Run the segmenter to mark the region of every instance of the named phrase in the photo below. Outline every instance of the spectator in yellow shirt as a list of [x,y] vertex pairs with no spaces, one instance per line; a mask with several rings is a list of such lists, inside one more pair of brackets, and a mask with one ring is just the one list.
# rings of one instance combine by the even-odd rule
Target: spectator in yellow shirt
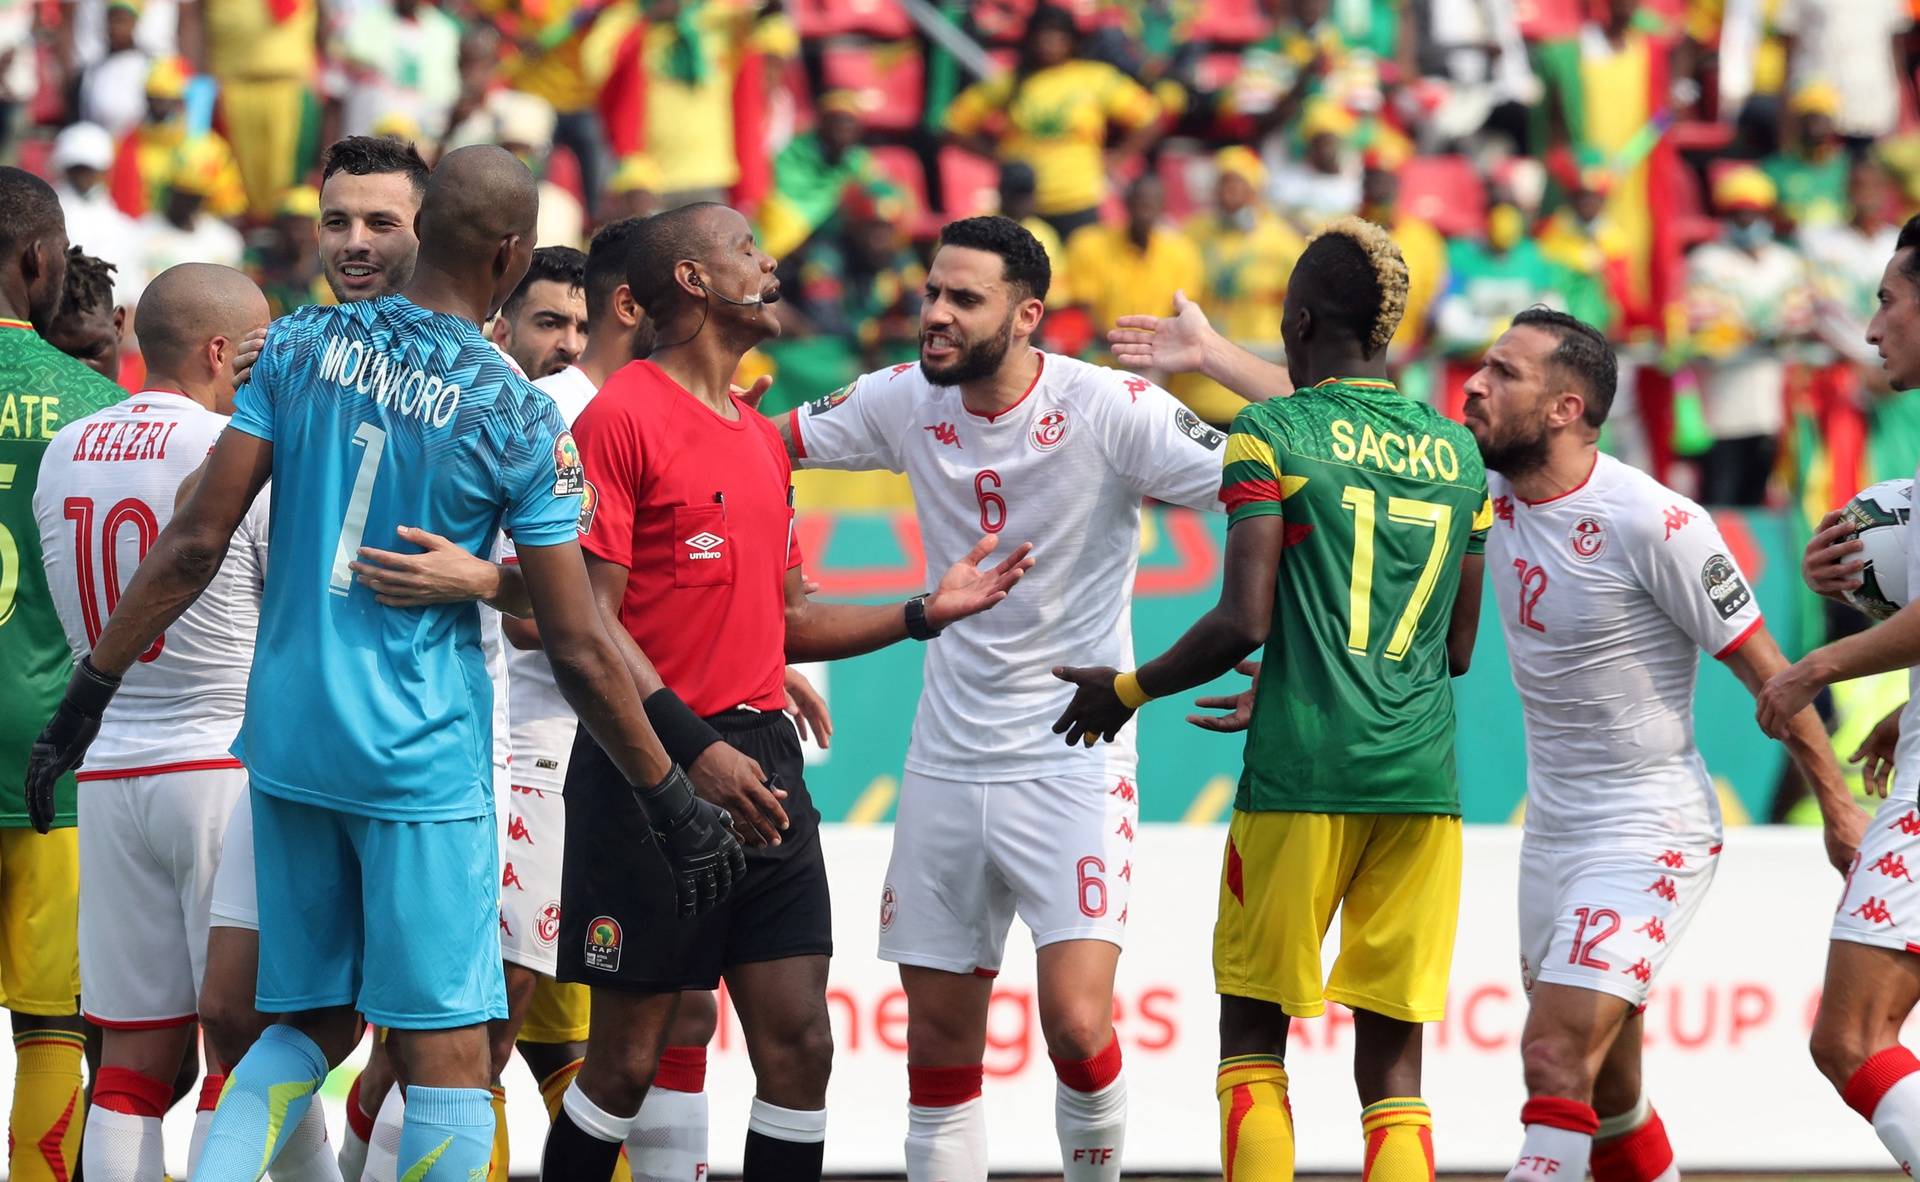
[[312,162],[301,156],[317,145],[317,0],[196,0],[180,5],[181,46],[191,62],[218,80],[222,120],[244,185],[249,209],[256,215],[269,216],[277,209],[283,193]]
[[1094,225],[1083,227],[1068,240],[1067,251],[1074,303],[1086,308],[1100,341],[1122,315],[1135,314],[1163,317],[1172,315],[1175,291],[1201,291],[1205,278],[1200,252],[1186,236],[1164,224],[1165,196],[1161,183],[1151,172],[1132,182],[1125,195],[1126,223],[1119,226]]
[[1037,179],[1036,209],[1064,240],[1099,219],[1099,208],[1108,193],[1106,146],[1111,129],[1126,133],[1112,154],[1121,161],[1139,154],[1156,136],[1162,112],[1159,102],[1142,86],[1110,64],[1077,57],[1078,35],[1072,16],[1062,9],[1043,5],[1031,15],[1018,69],[1011,75],[979,83],[958,94],[946,112],[947,129],[966,146],[1006,162],[1027,162]]
[[1395,365],[1404,365],[1422,355],[1427,344],[1432,306],[1448,282],[1447,248],[1444,238],[1433,225],[1399,208],[1399,170],[1409,156],[1403,146],[1377,148],[1364,157],[1361,216],[1389,230],[1407,265],[1409,276],[1405,311],[1390,343],[1390,357]]
[[1068,271],[1065,246],[1051,225],[1036,213],[1037,181],[1032,167],[1022,162],[1010,162],[1002,165],[998,189],[1001,214],[1017,222],[1035,236],[1049,257],[1051,281],[1046,303],[1050,310],[1068,306],[1073,298]]
[[[164,204],[166,188],[173,174],[176,155],[187,139],[184,99],[188,78],[186,64],[176,58],[160,58],[151,65],[146,82],[147,116],[118,145],[109,188],[120,211],[135,219]],[[207,193],[206,210],[218,218],[234,218],[247,210],[248,199],[241,174],[226,140],[214,131],[202,134],[202,153],[209,159],[220,157],[213,169],[217,175]]]
[[[1289,275],[1304,246],[1303,239],[1263,202],[1268,173],[1252,149],[1236,145],[1217,152],[1214,206],[1191,217],[1184,231],[1200,252],[1205,272],[1203,303],[1213,324],[1229,339],[1268,360],[1279,361],[1283,358],[1282,327],[1284,298]],[[1205,420],[1227,424],[1246,402],[1222,385],[1196,374],[1177,379],[1173,391]]]

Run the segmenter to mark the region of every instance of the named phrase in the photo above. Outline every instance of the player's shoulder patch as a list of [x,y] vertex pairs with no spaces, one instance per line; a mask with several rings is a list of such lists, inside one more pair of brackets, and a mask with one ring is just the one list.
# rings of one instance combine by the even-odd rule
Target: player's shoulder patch
[[841,406],[854,392],[858,383],[856,381],[806,404],[806,416],[814,417],[826,414]]
[[1176,404],[1172,417],[1174,430],[1208,450],[1219,450],[1226,441],[1226,434],[1202,420],[1197,414],[1183,404]]
[[1717,552],[1706,558],[1699,573],[1702,585],[1722,620],[1730,620],[1752,602],[1752,593],[1739,569],[1726,554]]
[[584,469],[579,450],[570,431],[563,431],[557,436],[553,450],[554,465],[556,477],[553,492],[554,497],[581,495],[586,486]]

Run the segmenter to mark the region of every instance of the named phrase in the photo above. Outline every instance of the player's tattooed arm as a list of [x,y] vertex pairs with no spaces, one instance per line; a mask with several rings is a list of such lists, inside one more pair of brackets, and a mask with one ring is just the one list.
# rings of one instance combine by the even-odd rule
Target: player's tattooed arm
[[357,579],[385,606],[413,607],[478,600],[508,616],[527,618],[533,613],[524,578],[516,565],[491,562],[476,556],[444,536],[411,526],[400,526],[397,535],[402,542],[421,547],[420,552],[407,554],[362,545],[356,561],[349,564]]
[[[1828,736],[1814,708],[1803,705],[1776,734],[1808,784],[1822,814],[1825,842],[1830,862],[1843,873],[1850,869],[1868,818],[1855,803],[1840,768]],[[1724,659],[1730,670],[1758,697],[1763,697],[1771,679],[1789,666],[1770,632],[1763,626]]]
[[[1284,522],[1280,515],[1260,515],[1235,523],[1228,529],[1224,577],[1219,602],[1188,629],[1167,652],[1141,666],[1135,673],[1138,690],[1148,698],[1162,697],[1200,686],[1229,671],[1266,642],[1272,625],[1277,572],[1283,546]],[[1106,739],[1111,742],[1137,709],[1123,702],[1115,685],[1119,672],[1109,667],[1087,668],[1055,667],[1053,675],[1078,687],[1068,706],[1052,728],[1070,745]]]
[[[901,604],[865,605],[816,602],[805,589],[799,567],[789,568],[786,578],[786,656],[790,662],[840,659],[867,653],[908,638],[907,613]],[[983,535],[967,555],[949,568],[924,604],[927,625],[936,632],[959,620],[986,611],[1002,601],[1033,564],[1031,543],[1022,543],[1007,558],[988,570],[980,567],[999,543],[997,535]]]
[[1107,336],[1117,361],[1123,368],[1171,374],[1201,373],[1254,403],[1292,394],[1294,388],[1286,367],[1264,360],[1229,340],[1212,327],[1200,306],[1188,299],[1184,292],[1175,292],[1175,315],[1168,317],[1133,315],[1119,317]]
[[1477,637],[1483,587],[1484,554],[1465,554],[1462,560],[1459,586],[1450,620],[1447,647],[1450,674],[1455,678],[1468,673]]

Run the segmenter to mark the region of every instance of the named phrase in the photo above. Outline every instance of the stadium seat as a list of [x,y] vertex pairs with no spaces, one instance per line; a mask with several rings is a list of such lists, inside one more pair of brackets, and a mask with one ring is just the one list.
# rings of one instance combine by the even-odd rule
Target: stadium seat
[[939,217],[930,212],[925,171],[919,156],[911,149],[896,145],[879,145],[870,150],[878,168],[907,194],[912,210],[905,221],[910,235],[918,241],[936,236],[941,223]]
[[547,181],[565,190],[586,206],[587,198],[584,188],[583,173],[578,159],[570,148],[563,145],[555,148],[549,155],[545,175]]
[[49,165],[52,147],[51,140],[30,136],[17,141],[17,166],[24,170],[49,181],[54,179],[51,175]]
[[1485,189],[1471,161],[1462,156],[1432,156],[1410,158],[1400,172],[1400,208],[1430,223],[1444,235],[1457,236],[1479,233],[1484,222],[1486,196]]
[[941,148],[938,159],[940,178],[941,205],[948,220],[997,211],[998,205],[999,166],[996,161],[957,147]]
[[913,36],[914,26],[897,0],[794,0],[792,11],[801,37],[810,39],[846,35],[865,35],[886,39],[904,39]]
[[1218,46],[1242,46],[1256,41],[1267,34],[1270,24],[1258,0],[1201,0],[1198,11],[1183,33],[1186,40]]
[[1717,239],[1721,227],[1709,210],[1696,171],[1683,165],[1674,170],[1674,232],[1677,248],[1684,252],[1701,243]]
[[1678,152],[1724,152],[1732,143],[1734,136],[1734,127],[1728,123],[1713,121],[1686,121],[1675,124],[1669,134],[1669,140]]
[[1157,165],[1157,173],[1165,191],[1168,216],[1177,221],[1183,220],[1196,210],[1208,204],[1214,172],[1210,157],[1201,153],[1169,148],[1160,155]]
[[924,65],[917,43],[908,41],[889,45],[839,45],[827,47],[822,54],[822,72],[825,88],[850,90],[861,96],[865,110],[864,119],[868,128],[895,131],[917,128],[923,113],[925,96]]

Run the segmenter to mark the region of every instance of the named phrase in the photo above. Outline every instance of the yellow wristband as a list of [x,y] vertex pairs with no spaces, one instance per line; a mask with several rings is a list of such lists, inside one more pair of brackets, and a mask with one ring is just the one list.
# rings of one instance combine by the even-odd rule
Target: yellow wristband
[[1140,686],[1136,671],[1118,673],[1114,681],[1113,688],[1116,695],[1129,710],[1137,710],[1154,698]]

